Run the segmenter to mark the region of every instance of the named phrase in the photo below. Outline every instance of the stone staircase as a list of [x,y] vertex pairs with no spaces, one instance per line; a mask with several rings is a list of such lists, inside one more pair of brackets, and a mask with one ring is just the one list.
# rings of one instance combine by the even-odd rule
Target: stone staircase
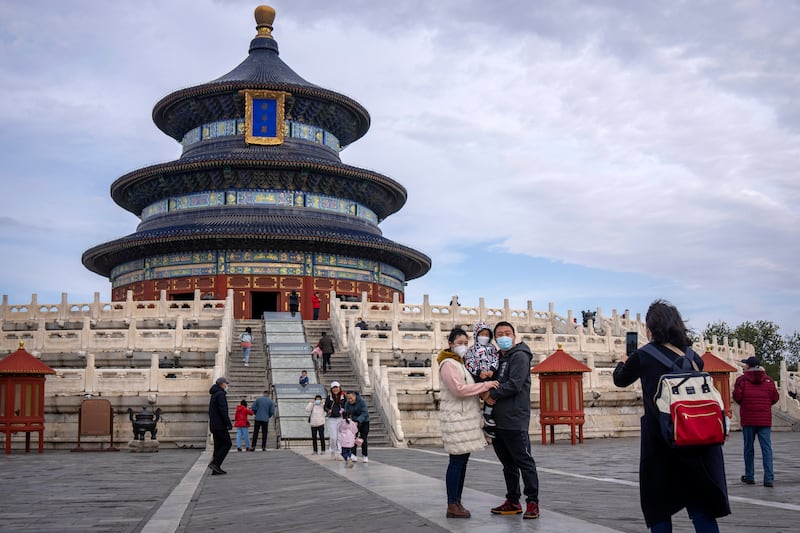
[[[227,398],[232,411],[235,407],[243,399],[247,400],[249,404],[262,395],[263,391],[269,389],[269,384],[267,379],[266,358],[264,339],[263,324],[261,320],[236,320],[234,326],[231,354],[228,363],[227,376],[229,383]],[[253,338],[248,368],[244,366],[242,350],[239,339],[240,334],[244,332],[246,327],[251,327]]]
[[[331,358],[331,366],[327,373],[323,374],[321,370],[318,371],[319,382],[323,384],[326,390],[329,390],[331,381],[338,381],[344,391],[355,390],[359,392],[367,404],[370,417],[369,445],[388,447],[392,446],[386,427],[373,402],[371,390],[361,390],[357,376],[348,356],[343,353],[336,351]],[[333,334],[327,320],[305,320],[304,327],[308,343],[316,344],[324,330],[328,336]],[[339,350],[340,344],[337,338],[333,337],[335,349]]]

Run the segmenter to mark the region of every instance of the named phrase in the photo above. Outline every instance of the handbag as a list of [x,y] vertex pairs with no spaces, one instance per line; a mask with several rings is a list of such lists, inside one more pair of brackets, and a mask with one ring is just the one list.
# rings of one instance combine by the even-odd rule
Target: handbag
[[364,439],[359,436],[361,435],[357,435],[355,439],[354,438],[354,442],[356,446],[360,446],[363,445]]

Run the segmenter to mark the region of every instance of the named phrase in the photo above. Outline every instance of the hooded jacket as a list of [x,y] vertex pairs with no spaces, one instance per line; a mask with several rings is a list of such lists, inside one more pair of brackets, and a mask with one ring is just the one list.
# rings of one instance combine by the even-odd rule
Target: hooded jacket
[[221,431],[230,430],[232,426],[228,411],[228,405],[226,396],[226,392],[219,384],[215,384],[211,387],[209,392],[211,396],[209,404],[209,425],[211,431]]
[[742,426],[772,427],[772,405],[778,402],[779,396],[775,383],[761,367],[746,369],[742,376],[738,377],[734,385],[733,398],[736,403],[740,405],[740,417]]
[[497,400],[492,413],[497,429],[525,431],[529,430],[531,407],[530,409],[531,368],[532,354],[529,347],[522,341],[504,353],[500,351],[498,363],[498,369],[492,379],[499,381],[499,388],[488,391],[491,398]]

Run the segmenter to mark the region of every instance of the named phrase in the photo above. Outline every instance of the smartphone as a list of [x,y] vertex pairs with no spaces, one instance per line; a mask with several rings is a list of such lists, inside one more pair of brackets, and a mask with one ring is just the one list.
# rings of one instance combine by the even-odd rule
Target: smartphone
[[630,357],[632,353],[638,349],[638,332],[626,332],[626,356]]

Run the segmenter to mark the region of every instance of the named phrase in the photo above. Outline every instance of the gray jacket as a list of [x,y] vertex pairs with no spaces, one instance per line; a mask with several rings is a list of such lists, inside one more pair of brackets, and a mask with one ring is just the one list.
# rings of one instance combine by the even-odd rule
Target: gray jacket
[[497,401],[494,407],[492,415],[498,429],[528,431],[529,427],[531,411],[530,407],[531,371],[532,354],[529,347],[522,341],[504,353],[500,351],[498,363],[498,370],[493,378],[499,381],[499,388],[490,390],[490,396]]

